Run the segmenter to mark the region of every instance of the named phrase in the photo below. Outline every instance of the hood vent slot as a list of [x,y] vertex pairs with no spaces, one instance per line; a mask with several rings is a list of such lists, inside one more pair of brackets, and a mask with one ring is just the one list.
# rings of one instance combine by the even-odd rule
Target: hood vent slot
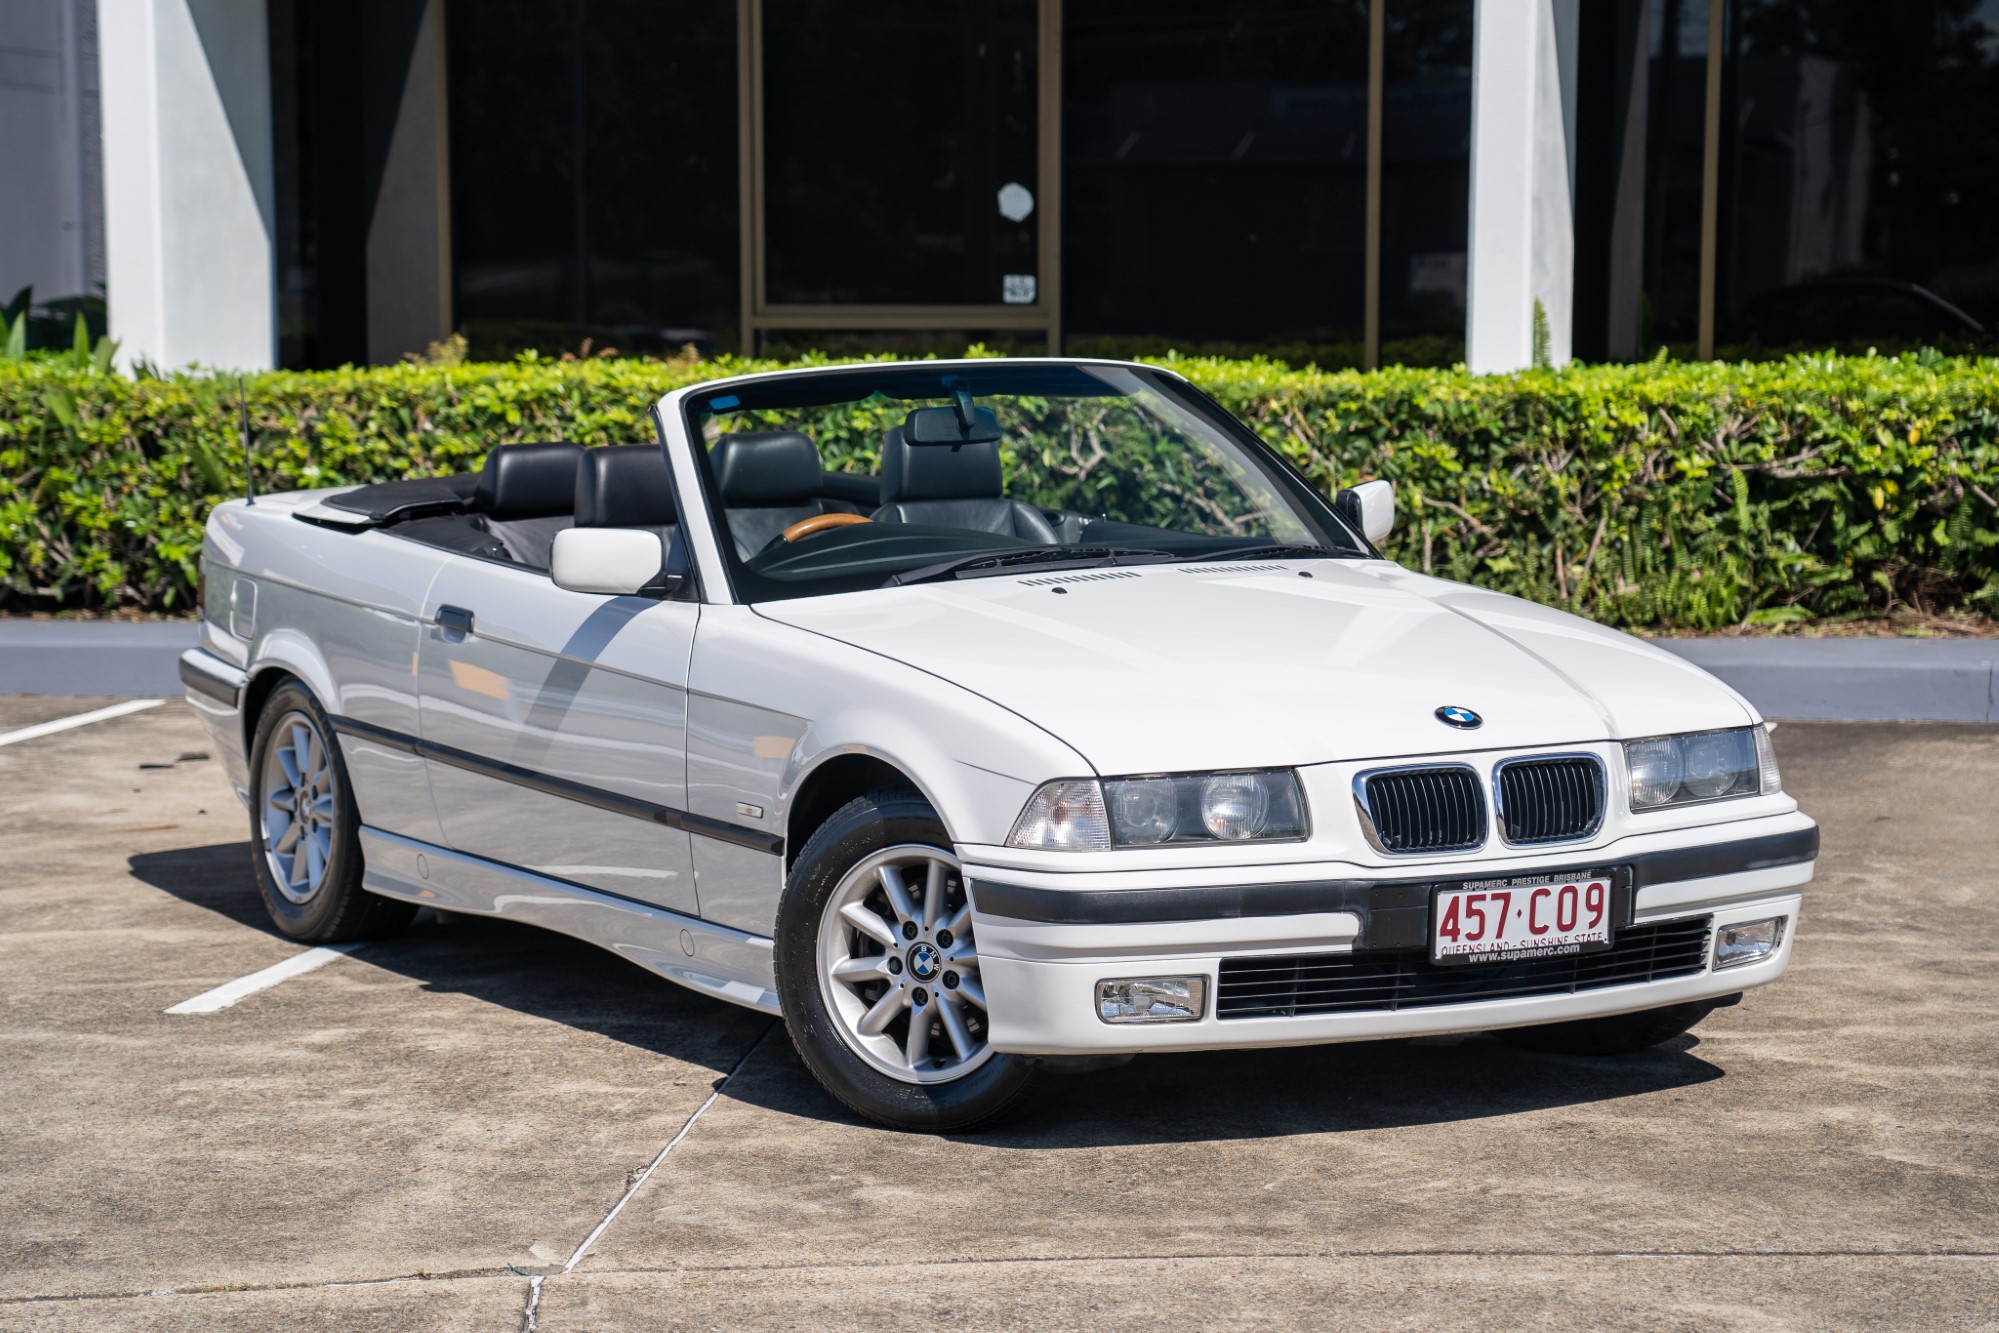
[[1227,564],[1218,566],[1182,566],[1180,571],[1187,574],[1211,576],[1223,574],[1236,574],[1285,572],[1285,566],[1273,564]]
[[1134,578],[1139,576],[1137,570],[1115,569],[1094,572],[1060,575],[1053,575],[1022,579],[1021,586],[1036,587],[1063,584]]

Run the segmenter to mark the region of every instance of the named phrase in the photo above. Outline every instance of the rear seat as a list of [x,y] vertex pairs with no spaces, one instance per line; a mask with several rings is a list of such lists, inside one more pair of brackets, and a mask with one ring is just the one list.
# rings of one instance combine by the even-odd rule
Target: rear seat
[[574,508],[579,468],[586,451],[578,444],[559,442],[495,446],[488,454],[474,491],[474,508],[514,562],[540,570],[548,570],[555,534],[574,525]]

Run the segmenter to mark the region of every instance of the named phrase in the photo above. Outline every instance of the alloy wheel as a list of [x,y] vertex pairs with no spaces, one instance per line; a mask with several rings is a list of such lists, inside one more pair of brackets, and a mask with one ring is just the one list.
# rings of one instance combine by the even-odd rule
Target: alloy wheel
[[260,831],[273,882],[285,899],[300,906],[313,900],[325,882],[336,831],[335,779],[328,743],[311,716],[294,710],[282,717],[273,729],[261,772]]
[[821,920],[817,953],[820,990],[846,1044],[878,1071],[906,1083],[947,1083],[971,1073],[990,1057],[988,1005],[981,984],[969,902],[959,860],[936,847],[908,843],[873,853],[848,871],[829,898]]

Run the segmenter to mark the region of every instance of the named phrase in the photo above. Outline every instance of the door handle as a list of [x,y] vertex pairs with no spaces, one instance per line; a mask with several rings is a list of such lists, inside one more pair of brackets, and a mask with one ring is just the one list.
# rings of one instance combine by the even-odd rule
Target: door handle
[[461,636],[472,634],[474,624],[474,614],[470,610],[450,605],[441,605],[436,612],[436,622],[443,631]]

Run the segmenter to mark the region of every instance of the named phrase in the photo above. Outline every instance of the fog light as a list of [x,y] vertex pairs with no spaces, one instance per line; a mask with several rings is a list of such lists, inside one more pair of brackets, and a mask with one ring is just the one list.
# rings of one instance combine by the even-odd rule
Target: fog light
[[1197,1021],[1204,1015],[1206,978],[1199,975],[1116,979],[1099,981],[1096,988],[1097,1014],[1105,1023],[1122,1024]]
[[1714,967],[1718,970],[1761,961],[1774,953],[1781,944],[1786,917],[1777,917],[1722,926],[1717,930]]

